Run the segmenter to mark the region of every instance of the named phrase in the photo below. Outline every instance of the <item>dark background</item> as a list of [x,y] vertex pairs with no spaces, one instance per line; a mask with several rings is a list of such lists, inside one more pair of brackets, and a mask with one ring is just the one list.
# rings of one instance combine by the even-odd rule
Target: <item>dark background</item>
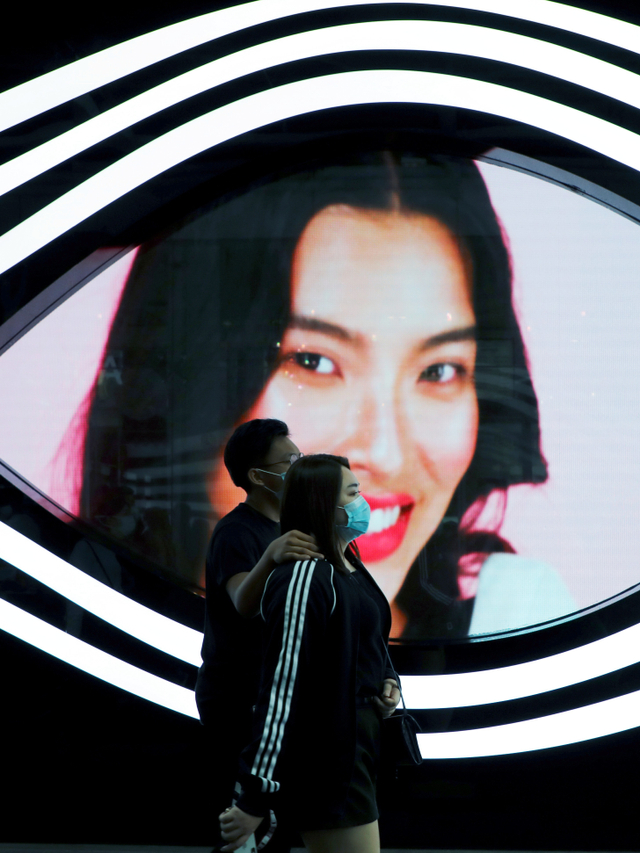
[[[133,0],[129,2],[121,0],[79,8],[76,3],[66,1],[54,4],[13,4],[5,10],[3,25],[3,44],[0,60],[1,90],[11,87],[41,74],[125,40],[198,15],[236,5],[232,2],[204,2],[200,0],[183,0],[179,3],[162,0]],[[578,3],[569,1],[563,4],[611,16],[634,23],[640,23],[640,7],[635,0],[582,0]]]
[[[20,842],[73,842],[207,845],[209,839],[206,779],[212,768],[203,766],[202,730],[198,723],[117,690],[0,632],[1,722],[3,735],[1,840]],[[386,784],[382,796],[383,846],[475,849],[580,850],[639,850],[635,769],[640,757],[640,733],[634,731],[562,749],[488,759],[426,763],[419,769],[400,772],[397,782]],[[117,2],[80,7],[71,3],[40,5],[16,4],[4,14],[0,72],[2,90],[137,35],[231,4],[197,2]],[[580,620],[534,640],[511,638],[495,645],[492,651],[473,644],[418,650],[415,655],[443,654],[450,669],[518,662],[535,654],[548,654],[580,641],[576,635],[588,631]],[[158,576],[151,591],[139,580],[144,568],[130,565],[131,585],[160,600],[166,597],[189,625],[197,622],[203,608]],[[571,4],[640,24],[639,3],[614,1]],[[491,725],[499,719],[499,709],[479,709],[467,725]],[[638,672],[619,675],[613,693],[637,688]],[[633,621],[638,602],[634,596],[619,613],[620,625]],[[9,134],[0,140],[0,160],[13,155],[16,140]],[[410,672],[413,651],[395,651],[397,667]],[[422,721],[432,728],[445,727],[448,721],[436,715]],[[523,717],[546,713],[541,703],[520,711]],[[62,541],[67,534],[53,523],[51,534]],[[55,608],[54,600],[43,594],[41,607]],[[0,583],[2,596],[11,600],[12,591]],[[38,590],[18,591],[38,601]]]

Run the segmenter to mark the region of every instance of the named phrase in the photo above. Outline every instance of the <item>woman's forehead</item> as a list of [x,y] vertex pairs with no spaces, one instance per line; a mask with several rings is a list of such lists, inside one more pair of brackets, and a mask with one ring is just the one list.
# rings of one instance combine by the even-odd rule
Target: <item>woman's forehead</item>
[[359,483],[356,477],[353,472],[349,469],[343,466],[342,471],[342,485],[343,489],[347,489],[353,486],[358,487]]
[[292,314],[338,322],[346,317],[353,317],[351,327],[360,329],[366,334],[374,334],[397,326],[410,333],[412,323],[419,327],[421,335],[435,334],[452,325],[471,325],[474,321],[467,266],[455,238],[445,225],[429,216],[392,211],[366,211],[341,205],[325,208],[308,223],[296,248],[292,270]]

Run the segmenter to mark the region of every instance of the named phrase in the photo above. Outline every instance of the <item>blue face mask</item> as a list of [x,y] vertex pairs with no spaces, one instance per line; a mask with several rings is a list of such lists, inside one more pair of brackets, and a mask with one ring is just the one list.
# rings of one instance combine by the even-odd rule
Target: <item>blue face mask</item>
[[262,473],[265,473],[280,477],[283,482],[285,478],[287,473],[288,472],[281,472],[283,473],[266,471],[262,469],[256,469],[258,468],[254,469]]
[[[262,469],[254,469],[263,473],[270,474],[274,476],[280,477],[283,482],[286,476],[287,472],[281,472],[283,473],[266,471]],[[280,500],[281,498],[281,492],[277,492],[274,490],[263,484],[263,487],[269,491],[273,494]]]
[[367,532],[370,520],[371,512],[370,507],[364,496],[360,495],[351,502],[341,507],[347,513],[347,525],[337,525],[337,529],[341,539],[348,543],[363,534]]

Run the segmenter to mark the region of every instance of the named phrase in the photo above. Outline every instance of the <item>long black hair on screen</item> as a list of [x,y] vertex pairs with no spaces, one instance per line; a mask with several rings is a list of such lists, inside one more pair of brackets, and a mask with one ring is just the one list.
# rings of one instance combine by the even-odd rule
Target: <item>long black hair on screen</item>
[[458,568],[462,556],[513,550],[498,534],[498,524],[481,531],[473,523],[490,493],[505,493],[512,484],[544,482],[548,472],[541,452],[538,405],[512,300],[510,260],[505,241],[481,174],[473,161],[441,155],[383,152],[354,155],[261,185],[193,216],[166,236],[141,246],[113,324],[104,357],[117,367],[120,381],[97,382],[91,394],[84,451],[81,515],[91,520],[105,491],[127,483],[156,508],[155,526],[146,524],[146,538],[129,543],[158,563],[166,562],[159,513],[165,513],[164,526],[175,542],[172,559],[180,572],[198,586],[207,536],[193,537],[194,517],[209,526],[216,521],[207,486],[219,460],[221,447],[258,398],[278,364],[279,345],[289,320],[291,258],[302,231],[316,213],[333,204],[369,210],[398,210],[430,216],[449,227],[471,271],[473,304],[477,325],[476,393],[480,412],[476,451],[443,519],[410,568],[396,602],[407,614],[406,638],[467,634],[473,602],[459,601]]

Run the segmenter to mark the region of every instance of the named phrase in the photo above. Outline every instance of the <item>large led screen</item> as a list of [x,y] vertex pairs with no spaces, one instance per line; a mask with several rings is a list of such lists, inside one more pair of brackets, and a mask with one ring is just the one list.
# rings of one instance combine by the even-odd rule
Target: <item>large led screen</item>
[[634,550],[640,449],[635,435],[640,393],[633,378],[640,363],[638,336],[640,244],[635,223],[562,187],[494,164],[390,151],[362,154],[274,179],[210,204],[120,260],[66,301],[0,357],[0,391],[5,402],[0,434],[4,460],[62,506],[200,593],[204,587],[204,555],[212,526],[245,495],[231,484],[221,459],[225,442],[236,425],[252,417],[282,418],[303,453],[328,452],[347,455],[373,511],[371,531],[358,540],[363,559],[393,604],[393,636],[408,639],[488,633],[545,622],[605,599],[639,582]]

